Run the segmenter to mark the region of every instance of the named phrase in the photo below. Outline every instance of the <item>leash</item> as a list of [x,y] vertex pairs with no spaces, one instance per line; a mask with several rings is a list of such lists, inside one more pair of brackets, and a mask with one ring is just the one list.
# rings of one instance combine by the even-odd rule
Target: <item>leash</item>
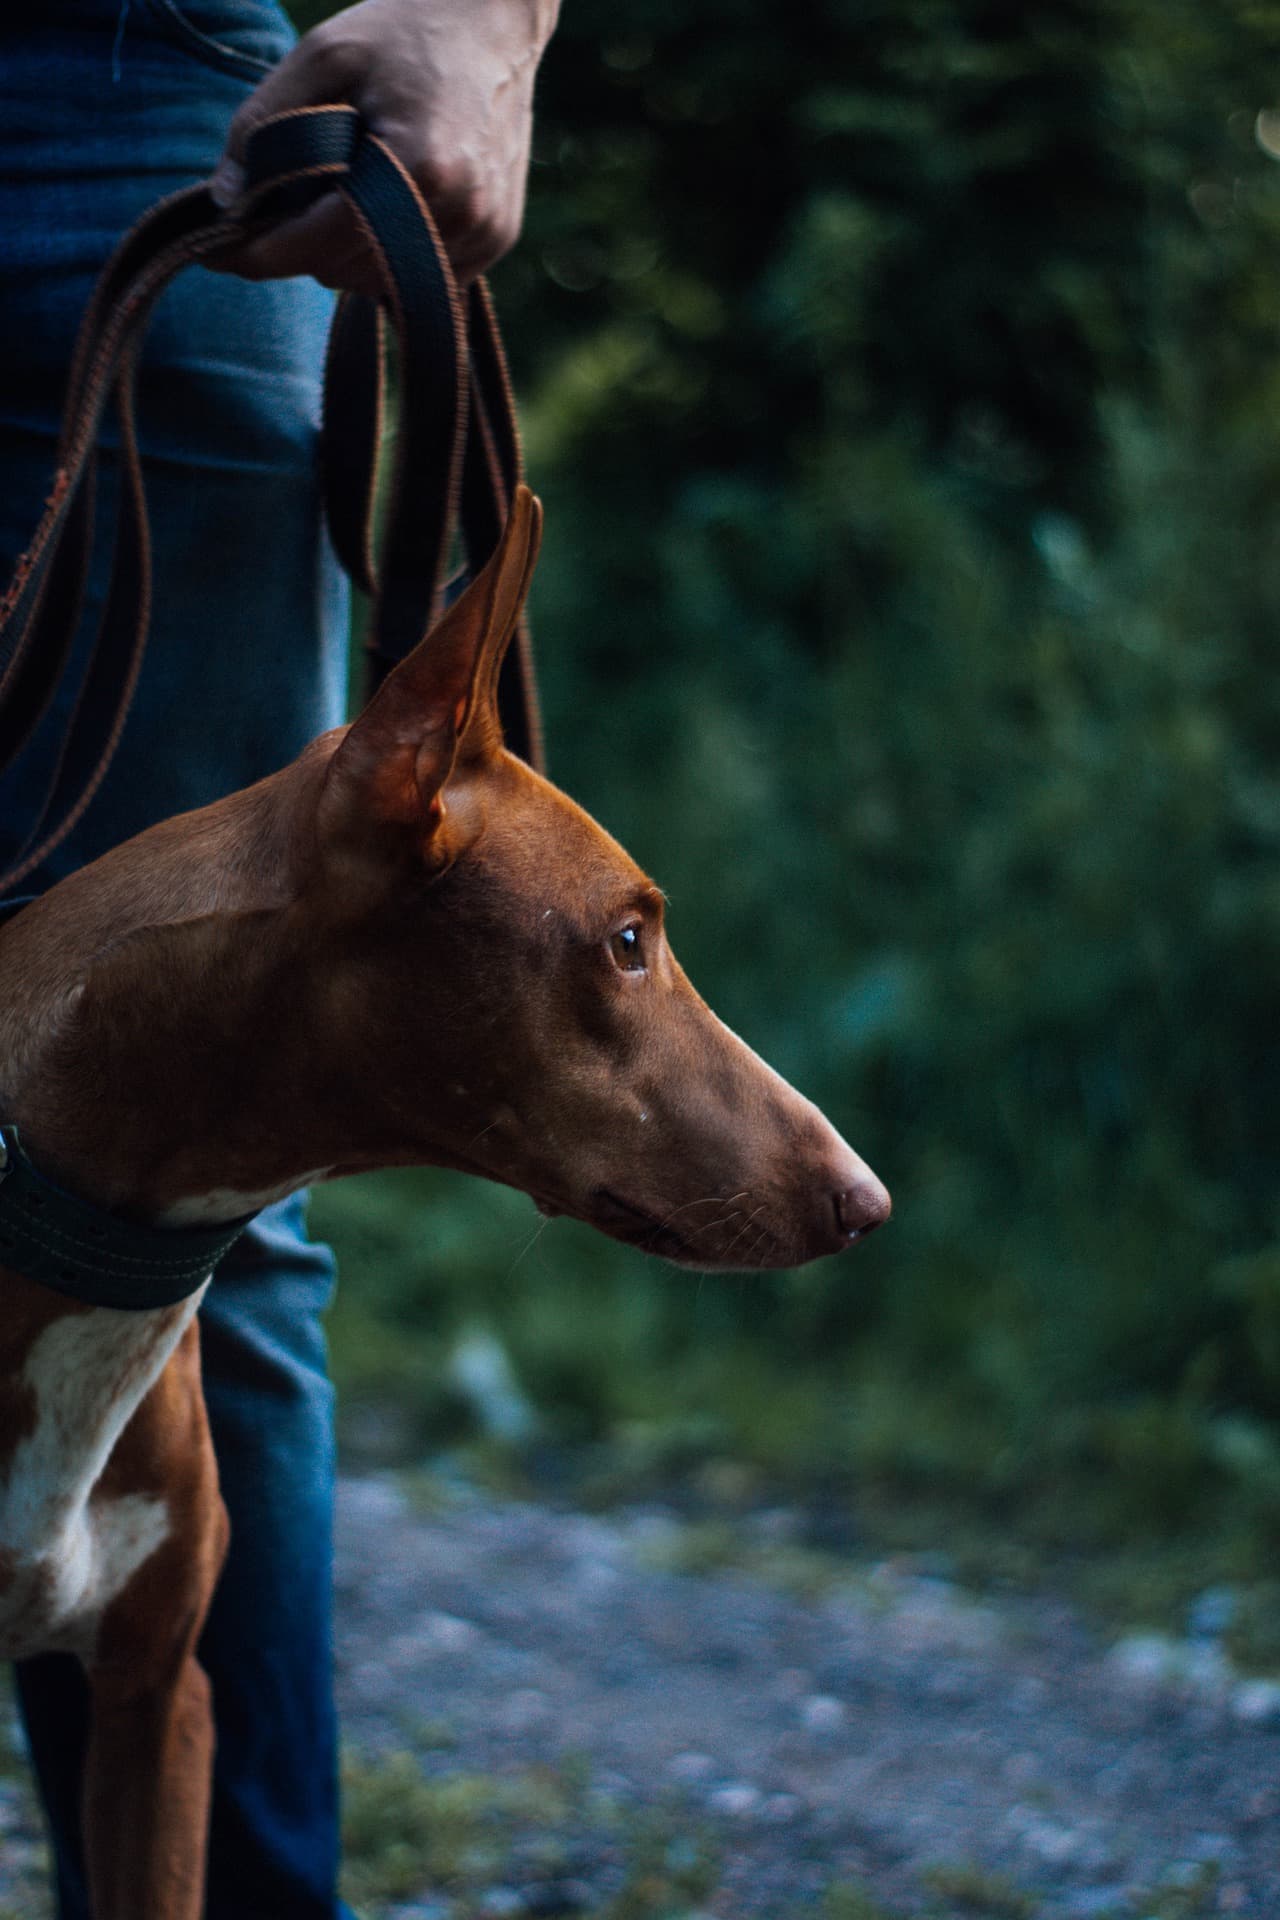
[[[443,577],[455,525],[472,575],[482,567],[496,546],[522,473],[520,441],[503,347],[488,289],[480,280],[461,296],[428,208],[405,168],[348,106],[299,109],[262,124],[247,143],[245,193],[230,214],[220,210],[202,185],[161,200],[123,239],[100,277],[83,319],[71,367],[52,486],[41,521],[0,605],[0,771],[8,768],[31,739],[48,707],[76,639],[93,541],[98,432],[113,399],[119,426],[119,494],[110,580],[98,630],[45,794],[24,845],[0,879],[0,893],[29,876],[70,833],[98,791],[114,756],[136,691],[148,634],[152,570],[145,488],[136,432],[136,366],[150,315],[163,289],[185,267],[213,257],[334,188],[351,205],[377,263],[383,290],[379,302],[348,294],[338,303],[326,361],[321,460],[325,512],[334,549],[353,582],[372,598],[365,669],[368,693],[428,634],[446,599]],[[499,686],[500,713],[510,748],[541,770],[543,745],[531,641],[522,616]],[[386,318],[396,335],[400,427],[379,552],[373,539],[377,470],[387,389]]]

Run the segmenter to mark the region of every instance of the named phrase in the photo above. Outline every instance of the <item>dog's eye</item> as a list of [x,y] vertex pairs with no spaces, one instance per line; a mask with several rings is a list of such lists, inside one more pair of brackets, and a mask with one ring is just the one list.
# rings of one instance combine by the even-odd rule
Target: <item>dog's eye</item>
[[646,970],[640,930],[639,925],[630,925],[620,929],[612,935],[609,944],[611,956],[620,970],[633,972]]

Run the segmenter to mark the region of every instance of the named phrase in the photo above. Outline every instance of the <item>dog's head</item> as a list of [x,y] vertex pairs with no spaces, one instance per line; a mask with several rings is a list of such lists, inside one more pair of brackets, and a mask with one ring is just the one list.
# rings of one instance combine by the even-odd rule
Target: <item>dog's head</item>
[[661,891],[583,810],[503,748],[497,701],[498,674],[527,593],[540,539],[540,506],[521,488],[498,552],[418,649],[392,674],[334,750],[319,788],[310,902],[317,918],[317,965],[325,967],[326,1029],[338,1042],[364,1128],[382,1136],[385,1157],[453,1165],[521,1188],[546,1211],[567,1213],[679,1262],[711,1268],[787,1266],[848,1247],[889,1216],[890,1198],[877,1178],[822,1116],[719,1021],[691,986],[668,945]]

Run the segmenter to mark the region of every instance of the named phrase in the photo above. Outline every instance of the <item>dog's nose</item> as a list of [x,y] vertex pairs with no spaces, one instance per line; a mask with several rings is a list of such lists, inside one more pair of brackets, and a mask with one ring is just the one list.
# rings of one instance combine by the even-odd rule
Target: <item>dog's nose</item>
[[834,1207],[837,1227],[844,1240],[850,1244],[865,1237],[889,1219],[893,1203],[887,1190],[869,1169],[855,1183],[834,1193]]

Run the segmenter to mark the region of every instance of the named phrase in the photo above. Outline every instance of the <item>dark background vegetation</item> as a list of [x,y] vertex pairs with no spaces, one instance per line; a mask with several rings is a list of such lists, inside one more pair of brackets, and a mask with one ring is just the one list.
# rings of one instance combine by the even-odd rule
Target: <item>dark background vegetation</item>
[[857,1255],[788,1275],[728,1279],[681,1274],[561,1222],[542,1230],[519,1197],[430,1174],[329,1189],[314,1206],[346,1269],[332,1336],[354,1452],[411,1455],[524,1432],[544,1461],[579,1441],[604,1475],[678,1477],[730,1461],[765,1484],[819,1487],[856,1529],[979,1531],[1010,1568],[1025,1545],[1075,1551],[1158,1539],[1186,1556],[1191,1580],[1264,1568],[1280,1543],[1280,1238],[1277,1207],[1280,674],[1280,6],[1233,0],[1048,0],[1017,8],[957,0],[570,0],[544,69],[527,235],[494,278],[549,526],[534,607],[554,772],[665,885],[675,948],[716,1009],[827,1110],[895,1191],[895,1222]]

